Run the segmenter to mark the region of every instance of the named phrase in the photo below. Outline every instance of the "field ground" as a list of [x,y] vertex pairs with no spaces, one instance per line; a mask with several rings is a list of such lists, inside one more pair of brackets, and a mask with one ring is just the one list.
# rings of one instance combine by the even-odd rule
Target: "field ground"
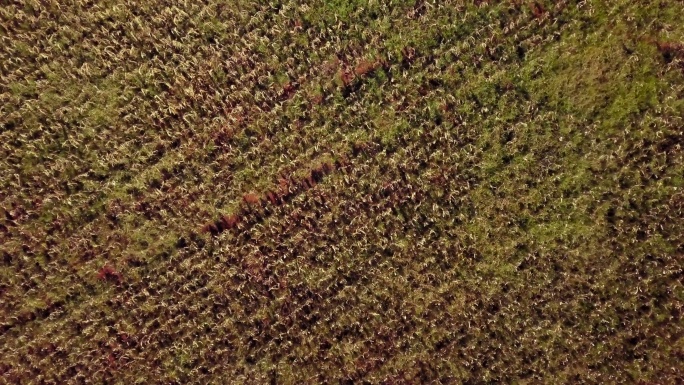
[[684,383],[684,30],[682,1],[333,1],[80,1],[3,1],[0,15],[0,384],[111,383],[357,384],[476,383]]

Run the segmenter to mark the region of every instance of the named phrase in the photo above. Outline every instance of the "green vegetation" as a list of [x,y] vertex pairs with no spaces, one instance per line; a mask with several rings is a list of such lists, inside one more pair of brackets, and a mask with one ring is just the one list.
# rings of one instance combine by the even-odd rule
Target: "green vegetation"
[[0,6],[0,382],[23,384],[104,383],[128,384],[171,383],[299,384],[304,383],[675,383],[684,381],[684,149],[684,6],[678,1],[625,1],[335,1],[187,2],[114,0],[95,2],[22,1]]

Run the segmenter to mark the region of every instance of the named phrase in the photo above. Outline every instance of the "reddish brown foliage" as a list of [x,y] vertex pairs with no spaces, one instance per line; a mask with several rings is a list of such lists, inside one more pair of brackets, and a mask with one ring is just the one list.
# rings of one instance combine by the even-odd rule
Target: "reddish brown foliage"
[[268,191],[266,195],[269,201],[272,205],[278,205],[282,203],[282,201],[279,195],[278,194],[271,191]]
[[357,156],[361,153],[365,152],[368,148],[368,146],[366,143],[360,142],[356,142],[352,147],[352,152],[353,156]]
[[209,223],[202,227],[201,231],[205,233],[210,233],[213,235],[217,235],[219,232],[219,230],[217,226],[213,223]]
[[347,69],[343,69],[338,72],[338,76],[340,80],[344,86],[348,86],[354,79],[354,75],[352,72]]
[[224,215],[215,222],[206,224],[202,229],[202,233],[209,233],[214,236],[215,236],[223,232],[223,231],[230,230],[236,227],[240,221],[240,217],[234,214],[229,216]]
[[336,159],[334,165],[335,169],[340,170],[344,172],[346,172],[346,168],[349,164],[349,159],[343,156],[338,159]]
[[684,43],[666,42],[656,42],[657,47],[660,52],[663,56],[663,57],[668,63],[672,61],[677,58],[684,58]]
[[244,202],[250,205],[256,205],[260,203],[260,199],[258,195],[254,193],[250,193],[243,195],[243,198]]
[[271,111],[273,107],[274,103],[273,102],[269,100],[270,101],[265,101],[261,103],[260,108],[261,111],[266,113]]
[[535,3],[530,4],[530,8],[535,18],[541,18],[546,11],[544,7],[539,3],[537,2],[533,2]]
[[212,134],[212,138],[215,145],[219,146],[223,144],[228,143],[232,138],[234,134],[233,130],[227,127],[226,127]]
[[337,57],[333,59],[325,62],[322,66],[323,73],[326,75],[330,75],[334,74],[337,69],[338,69],[340,65],[340,61]]
[[296,92],[299,87],[298,83],[288,82],[283,87],[283,89],[281,94],[281,98],[284,99],[290,99],[294,96]]
[[290,188],[291,184],[290,180],[285,177],[281,177],[278,182],[278,187],[281,195],[285,197],[288,197],[290,193]]
[[236,215],[231,215],[229,216],[222,216],[219,221],[221,225],[221,230],[228,230],[232,229],[237,226],[238,223],[240,218]]
[[97,275],[98,279],[111,282],[120,283],[122,278],[120,273],[112,267],[108,265],[105,265],[99,270]]
[[[336,168],[345,167],[349,162],[347,158],[343,157],[340,159],[336,160],[334,165],[329,162],[323,163],[314,168],[310,169],[308,174],[300,180],[292,180],[285,174],[281,175],[278,181],[278,188],[276,191],[270,190],[265,193],[264,196],[260,196],[253,192],[243,195],[243,200],[245,204],[240,209],[239,213],[228,216],[221,216],[218,220],[204,225],[201,230],[204,233],[210,233],[213,237],[225,231],[236,228],[239,223],[244,220],[247,222],[255,218],[262,218],[263,213],[258,210],[254,211],[249,207],[255,205],[264,205],[268,203],[274,206],[282,205],[286,201],[295,194],[309,189],[322,181],[324,177],[330,173]],[[368,144],[360,143],[359,145],[364,147]]]
[[315,186],[317,183],[314,179],[312,175],[312,173],[305,178],[305,180],[310,188]]
[[364,76],[376,70],[380,65],[378,62],[373,62],[365,60],[362,60],[355,68],[354,73],[358,76]]
[[313,99],[311,99],[314,104],[318,105],[322,104],[324,99],[323,95],[319,94],[316,95],[311,98]]

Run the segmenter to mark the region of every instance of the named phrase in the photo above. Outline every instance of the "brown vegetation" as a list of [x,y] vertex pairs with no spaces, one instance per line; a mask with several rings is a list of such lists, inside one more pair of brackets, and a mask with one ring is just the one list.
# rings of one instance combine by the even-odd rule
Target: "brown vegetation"
[[105,265],[98,271],[97,278],[103,281],[113,282],[119,284],[121,283],[122,276],[118,271],[109,265]]

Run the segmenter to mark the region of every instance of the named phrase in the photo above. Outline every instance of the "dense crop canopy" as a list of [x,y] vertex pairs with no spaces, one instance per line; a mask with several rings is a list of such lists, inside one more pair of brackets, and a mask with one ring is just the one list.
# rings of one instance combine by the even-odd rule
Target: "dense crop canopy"
[[96,383],[374,384],[461,383],[684,383],[684,26],[682,1],[254,1],[24,1],[5,2],[0,8],[0,383],[35,384]]

